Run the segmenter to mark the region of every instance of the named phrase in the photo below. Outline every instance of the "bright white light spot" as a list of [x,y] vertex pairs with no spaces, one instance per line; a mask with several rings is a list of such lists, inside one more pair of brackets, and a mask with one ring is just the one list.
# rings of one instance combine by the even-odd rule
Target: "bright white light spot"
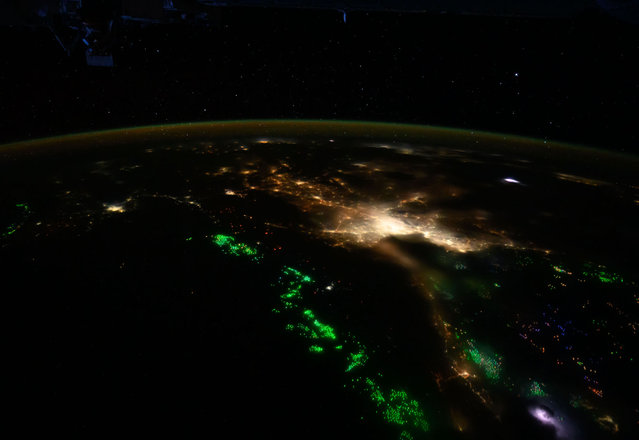
[[393,214],[389,206],[374,205],[372,206],[360,206],[346,210],[340,217],[339,226],[334,229],[324,229],[324,233],[337,234],[347,241],[363,244],[374,244],[387,237],[396,236],[420,235],[426,240],[432,243],[460,253],[482,249],[487,244],[480,240],[471,240],[450,231],[436,222],[436,214],[420,216],[408,216]]
[[562,439],[571,439],[575,438],[574,433],[574,429],[570,421],[565,416],[560,413],[558,413],[556,408],[551,409],[543,405],[539,406],[534,406],[529,408],[530,414],[537,420],[543,424],[553,426],[555,429],[557,438]]
[[230,189],[226,189],[225,191],[225,195],[233,196],[236,195],[236,192]]
[[507,183],[517,184],[521,184],[521,182],[513,178],[509,177],[502,179],[502,182]]
[[553,418],[551,414],[545,409],[540,407],[533,409],[532,414],[535,418],[543,423],[548,424],[553,424],[554,419]]

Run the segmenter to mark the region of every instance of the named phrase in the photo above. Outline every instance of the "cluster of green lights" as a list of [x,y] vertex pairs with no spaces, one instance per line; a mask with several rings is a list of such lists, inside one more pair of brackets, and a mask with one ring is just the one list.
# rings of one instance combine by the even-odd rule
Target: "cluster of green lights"
[[290,324],[290,323],[285,326],[285,330],[292,332],[296,332],[298,335],[307,339],[316,339],[314,340],[320,339],[320,336],[311,328],[307,325],[300,323]]
[[[308,349],[309,353],[318,354],[325,353],[327,344],[334,344],[333,348],[337,351],[343,350],[345,346],[351,348],[346,355],[347,365],[345,371],[349,373],[366,365],[369,359],[365,345],[350,335],[347,341],[341,341],[335,328],[318,319],[314,311],[303,306],[305,289],[314,283],[311,277],[292,267],[284,266],[279,284],[284,287],[279,306],[272,309],[274,313],[292,316],[292,320],[284,327],[286,331],[294,332],[299,336],[312,342]],[[388,423],[401,426],[400,440],[413,440],[416,433],[421,431],[426,432],[430,428],[418,401],[410,399],[406,391],[392,388],[385,392],[373,378],[358,376],[352,379],[354,386],[366,392],[377,408],[377,412]],[[234,236],[219,234],[214,236],[212,241],[228,255],[249,257],[252,261],[259,261],[262,257],[258,250],[246,244],[237,242]]]
[[[313,344],[308,347],[309,352],[317,354],[324,353],[326,349],[316,342],[321,341],[328,343],[334,343],[334,350],[342,350],[344,346],[333,327],[319,320],[313,310],[301,307],[305,285],[314,283],[310,277],[291,267],[285,267],[282,272],[284,276],[279,280],[285,288],[284,294],[280,295],[281,307],[273,309],[277,314],[286,311],[294,311],[297,321],[286,325],[285,329],[296,333],[301,337],[312,340]],[[400,435],[400,439],[414,439],[410,429],[416,429],[428,432],[429,426],[417,401],[408,398],[408,394],[404,390],[391,389],[385,393],[382,388],[373,378],[357,376],[353,380],[355,386],[366,392],[377,408],[377,412],[390,424],[399,425],[405,428]],[[346,354],[347,364],[345,372],[350,373],[365,366],[369,358],[366,346],[350,335],[346,345],[353,348]]]
[[[592,263],[586,263],[581,272],[582,276],[594,279],[607,284],[619,283],[620,284],[624,283],[624,279],[620,274],[608,271],[606,267],[602,265],[596,265]],[[553,265],[552,267],[556,273],[567,275],[573,275],[567,268],[557,265]]]
[[[419,402],[409,397],[407,392],[403,390],[391,389],[386,393],[372,377],[365,377],[365,378],[357,380],[368,394],[371,400],[377,407],[377,412],[382,415],[386,422],[425,432],[429,431],[429,425],[421,408]],[[400,434],[400,438],[412,438],[410,431],[406,429]]]
[[262,258],[258,250],[244,243],[240,243],[236,241],[235,237],[228,235],[218,234],[213,237],[212,241],[226,253],[235,256],[247,256],[256,261],[260,260]]
[[[280,296],[280,306],[272,309],[274,313],[281,313],[284,311],[295,312],[293,322],[289,323],[285,326],[285,330],[292,332],[305,339],[309,339],[315,341],[337,341],[337,334],[335,329],[331,326],[319,320],[313,311],[307,308],[302,308],[303,295],[304,287],[313,283],[312,278],[296,269],[288,266],[282,268],[282,277],[280,277],[280,284],[284,286],[285,290]],[[316,353],[320,353],[324,351],[324,347],[315,344],[309,347],[309,351]],[[338,345],[334,347],[339,351],[343,346]]]
[[[280,296],[283,309],[289,310],[300,306],[296,303],[301,299],[301,291],[302,285],[298,284],[296,285],[291,285],[287,291]],[[273,309],[274,312],[279,312],[279,309]]]
[[414,440],[414,438],[410,432],[406,431],[402,431],[400,435],[399,440]]
[[[0,234],[0,238],[4,238],[12,235],[16,233],[21,224],[17,223],[12,223],[6,227],[4,231]],[[30,208],[27,204],[19,203],[14,206],[21,209],[24,217],[31,212]]]
[[336,340],[337,338],[334,328],[317,320],[311,310],[304,310],[303,314],[311,323],[317,332],[319,337],[325,339]]
[[624,281],[623,277],[617,273],[609,272],[600,269],[593,271],[583,271],[583,275],[598,279],[600,282],[608,284],[619,283],[623,283]]
[[321,323],[317,320],[313,320],[311,323],[312,327],[303,323],[288,324],[284,327],[288,331],[296,331],[299,335],[308,339],[320,340],[321,339],[336,340],[337,338],[333,328],[325,324]]
[[283,275],[289,278],[288,284],[286,282],[286,289],[284,293],[280,295],[281,308],[274,308],[272,312],[280,313],[282,309],[287,310],[299,309],[302,298],[302,290],[305,284],[313,283],[311,277],[303,274],[297,270],[291,267],[284,267],[282,270]]
[[534,262],[533,258],[528,255],[521,255],[516,258],[516,262],[519,266],[524,267],[534,264]]
[[368,356],[364,347],[360,345],[356,351],[349,353],[348,358],[348,365],[345,371],[349,372],[356,368],[364,366],[368,360]]
[[515,390],[515,384],[511,382],[506,376],[504,372],[503,361],[503,357],[489,350],[481,349],[477,346],[476,340],[470,337],[469,333],[465,329],[455,327],[443,320],[445,327],[450,327],[455,338],[459,343],[465,358],[479,367],[487,378],[494,383],[499,383],[511,390]]
[[594,326],[606,328],[608,324],[608,321],[604,319],[594,319],[591,321]]
[[13,235],[17,230],[18,226],[15,224],[10,224],[2,234],[3,239],[5,237],[7,237]]
[[283,272],[286,275],[292,275],[296,277],[297,277],[298,281],[304,283],[310,283],[313,281],[311,277],[307,275],[302,274],[301,272],[291,267],[286,266],[288,267],[284,267]]
[[531,397],[545,397],[546,393],[545,392],[541,386],[538,381],[533,381],[530,385],[528,391],[528,396]]
[[496,356],[492,356],[480,351],[474,346],[472,342],[468,342],[469,348],[464,350],[469,360],[481,367],[488,378],[492,380],[500,379],[502,367],[500,358]]

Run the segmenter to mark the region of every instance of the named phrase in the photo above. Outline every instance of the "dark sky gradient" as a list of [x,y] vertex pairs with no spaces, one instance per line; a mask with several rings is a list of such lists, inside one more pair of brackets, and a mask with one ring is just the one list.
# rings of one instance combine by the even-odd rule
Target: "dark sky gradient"
[[345,24],[338,12],[225,8],[214,26],[153,25],[143,29],[128,25],[119,29],[119,44],[115,52],[115,69],[86,67],[81,53],[67,59],[49,32],[0,28],[3,53],[0,69],[0,142],[97,129],[178,122],[256,118],[314,118],[403,122],[488,130],[573,142],[639,153],[639,138],[636,129],[639,88],[639,28],[593,11],[570,19],[521,19],[500,17],[381,13],[350,13]]

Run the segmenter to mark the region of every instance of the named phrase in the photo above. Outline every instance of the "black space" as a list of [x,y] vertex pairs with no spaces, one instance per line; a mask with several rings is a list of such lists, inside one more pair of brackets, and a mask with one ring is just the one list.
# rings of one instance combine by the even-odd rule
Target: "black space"
[[639,95],[639,28],[594,10],[563,19],[446,15],[419,13],[351,12],[345,24],[339,12],[246,8],[221,8],[209,26],[177,24],[136,25],[122,24],[116,29],[115,68],[87,67],[82,52],[67,57],[48,30],[41,28],[1,27],[2,55],[0,64],[0,143],[72,132],[142,125],[195,121],[264,118],[366,120],[417,123],[486,130],[574,142],[620,151],[639,152],[636,124]]

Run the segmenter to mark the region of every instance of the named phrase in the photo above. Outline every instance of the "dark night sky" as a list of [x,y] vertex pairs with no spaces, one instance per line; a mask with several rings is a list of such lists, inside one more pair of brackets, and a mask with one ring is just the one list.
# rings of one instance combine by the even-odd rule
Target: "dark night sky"
[[114,69],[85,67],[82,55],[67,58],[48,32],[0,27],[3,50],[0,73],[0,142],[97,129],[176,122],[257,118],[307,118],[393,121],[479,129],[534,136],[639,153],[639,137],[636,131],[639,84],[639,26],[618,22],[602,13],[590,12],[568,19],[527,19],[496,17],[353,12],[345,24],[338,12],[231,8],[221,11],[218,24],[209,28],[183,25],[153,25],[143,29],[128,27],[120,29]]

